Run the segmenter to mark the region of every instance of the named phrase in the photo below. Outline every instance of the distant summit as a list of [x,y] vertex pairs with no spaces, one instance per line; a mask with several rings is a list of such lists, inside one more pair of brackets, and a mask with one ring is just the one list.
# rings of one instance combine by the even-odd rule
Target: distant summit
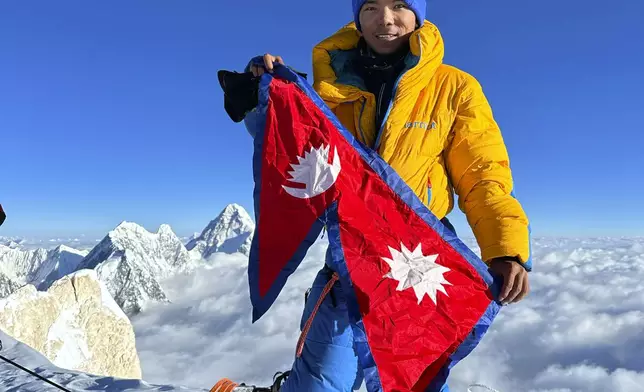
[[77,269],[95,269],[100,279],[106,286],[118,305],[128,314],[135,314],[141,311],[147,301],[168,301],[159,281],[177,271],[190,267],[191,263],[190,255],[179,239],[168,225],[161,225],[156,233],[151,233],[137,224],[125,221],[107,234],[105,238],[91,251],[79,265]]
[[246,255],[250,255],[250,249],[253,235],[255,228],[255,224],[246,210],[239,205],[234,203],[229,205],[213,220],[212,220],[199,236],[189,241],[185,248],[192,252],[197,252],[202,258],[207,258],[214,253],[218,252],[229,253],[235,253],[240,252]]

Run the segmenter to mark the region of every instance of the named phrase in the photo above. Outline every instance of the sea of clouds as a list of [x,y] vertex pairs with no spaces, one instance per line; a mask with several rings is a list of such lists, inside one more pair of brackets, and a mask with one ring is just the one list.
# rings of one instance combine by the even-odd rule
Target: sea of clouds
[[[450,378],[450,386],[454,392],[467,391],[470,384],[480,383],[503,392],[528,391],[553,392],[576,391],[601,392],[632,392],[644,390],[644,251],[644,238],[542,238],[534,241],[534,270],[531,274],[531,294],[523,302],[505,307],[482,342],[471,355],[455,367]],[[312,248],[298,271],[292,276],[275,304],[265,316],[255,324],[251,324],[250,304],[246,271],[248,259],[241,255],[216,255],[209,260],[209,265],[189,274],[178,275],[163,283],[173,303],[155,306],[133,319],[145,381],[159,384],[177,384],[198,388],[208,388],[222,376],[261,385],[270,384],[274,372],[289,369],[292,362],[304,300],[303,295],[323,262],[326,240],[320,240]],[[476,250],[476,245],[469,239],[469,245]]]

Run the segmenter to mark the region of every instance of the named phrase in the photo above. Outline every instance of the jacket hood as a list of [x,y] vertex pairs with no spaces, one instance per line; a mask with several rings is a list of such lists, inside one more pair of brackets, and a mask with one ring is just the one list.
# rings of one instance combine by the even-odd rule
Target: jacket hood
[[[315,46],[313,50],[313,71],[314,87],[325,100],[336,103],[356,99],[365,93],[365,89],[351,72],[349,66],[352,56],[357,55],[357,49],[361,36],[354,22],[351,22]],[[427,84],[443,61],[444,55],[444,43],[438,28],[426,19],[422,26],[413,32],[409,37],[410,52],[406,60],[407,66],[398,88],[398,94],[403,95]]]

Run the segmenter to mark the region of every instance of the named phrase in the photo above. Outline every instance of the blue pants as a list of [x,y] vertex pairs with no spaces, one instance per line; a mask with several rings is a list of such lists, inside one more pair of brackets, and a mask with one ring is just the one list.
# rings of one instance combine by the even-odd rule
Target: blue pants
[[[295,359],[290,375],[282,386],[280,392],[328,392],[332,391],[345,392],[358,389],[362,383],[363,376],[358,364],[358,359],[353,347],[353,334],[349,322],[347,305],[339,282],[336,282],[331,291],[325,298],[314,318],[306,338],[301,356]],[[302,329],[312,312],[332,272],[325,268],[318,272],[310,291],[302,317],[300,329]]]
[[[295,359],[290,375],[282,386],[280,392],[348,392],[359,389],[364,379],[353,344],[353,334],[349,321],[347,304],[339,282],[336,282],[331,291],[325,298],[314,318],[306,338],[301,356]],[[302,317],[300,329],[302,329],[307,321],[332,273],[333,272],[324,267],[317,275],[311,288]],[[440,392],[448,392],[447,384]]]

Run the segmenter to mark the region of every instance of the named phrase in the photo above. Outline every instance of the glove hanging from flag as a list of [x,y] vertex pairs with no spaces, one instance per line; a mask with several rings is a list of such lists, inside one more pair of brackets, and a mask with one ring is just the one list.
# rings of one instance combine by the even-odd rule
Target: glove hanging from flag
[[1,203],[0,206],[0,227],[3,224],[6,218],[6,215],[3,209]]
[[[327,263],[338,275],[348,303],[356,350],[364,372],[368,391],[438,391],[451,368],[472,351],[490,326],[500,307],[498,302],[499,282],[495,282],[487,267],[475,254],[438,220],[397,174],[376,152],[359,142],[342,124],[304,78],[287,67],[277,64],[273,74],[266,73],[260,77],[224,71],[219,72],[220,83],[226,95],[229,114],[234,112],[233,107],[245,106],[236,115],[243,118],[254,140],[253,166],[255,215],[257,226],[250,252],[248,272],[254,323],[270,308],[289,277],[296,269],[325,226],[328,232],[329,248]],[[240,84],[255,87],[257,94],[236,95],[228,87]]]

